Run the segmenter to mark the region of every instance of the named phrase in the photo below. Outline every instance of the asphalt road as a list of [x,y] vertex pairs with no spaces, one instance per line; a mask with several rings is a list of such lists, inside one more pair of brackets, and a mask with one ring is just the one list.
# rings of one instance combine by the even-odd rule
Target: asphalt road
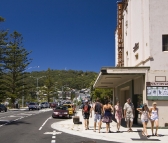
[[[47,111],[43,110],[41,111],[10,111],[6,113],[0,113],[0,143],[103,143],[109,143],[108,141],[96,140],[81,137],[72,135],[57,131],[52,129],[51,126],[54,122],[58,122],[62,120],[67,120],[65,119],[52,119],[51,117],[52,111]],[[53,138],[53,133],[55,134],[55,138]]]

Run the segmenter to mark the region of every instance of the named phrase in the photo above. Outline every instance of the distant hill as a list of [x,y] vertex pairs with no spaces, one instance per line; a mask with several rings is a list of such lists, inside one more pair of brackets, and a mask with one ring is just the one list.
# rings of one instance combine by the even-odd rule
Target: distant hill
[[[90,71],[85,71],[87,72],[82,71],[70,70],[51,70],[51,76],[55,83],[56,87],[56,88],[61,89],[62,86],[65,85],[66,85],[71,88],[80,90],[81,89],[89,87],[91,82],[97,77],[98,73]],[[46,75],[46,71],[34,71],[30,73],[30,77],[31,76],[38,78]],[[31,78],[26,79],[29,81],[26,81],[32,84],[32,85],[36,86],[37,83],[35,79]],[[45,78],[41,78],[38,83],[39,87],[44,85]]]

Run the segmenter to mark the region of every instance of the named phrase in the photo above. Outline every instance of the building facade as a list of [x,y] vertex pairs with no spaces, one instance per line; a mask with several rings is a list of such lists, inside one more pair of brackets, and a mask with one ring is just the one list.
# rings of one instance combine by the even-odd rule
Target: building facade
[[[164,127],[168,121],[168,117],[165,113],[166,110],[168,110],[168,27],[167,29],[168,21],[168,10],[166,7],[168,4],[168,0],[160,0],[162,1],[154,0],[123,0],[117,3],[117,26],[115,34],[115,55],[116,53],[115,61],[116,67],[103,67],[94,85],[95,88],[113,88],[113,99],[114,105],[117,99],[119,100],[123,106],[129,96],[131,97],[135,107],[140,106],[138,105],[146,102],[150,108],[153,102],[157,102],[157,105],[159,109],[159,126]],[[135,124],[139,121],[139,116],[137,111],[136,114]]]

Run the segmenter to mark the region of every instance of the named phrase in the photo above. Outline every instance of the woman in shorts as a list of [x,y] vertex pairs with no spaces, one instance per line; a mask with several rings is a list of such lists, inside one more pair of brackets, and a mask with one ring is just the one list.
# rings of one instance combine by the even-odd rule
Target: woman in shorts
[[[158,136],[158,132],[157,134],[159,123],[159,119],[158,108],[156,107],[157,103],[155,102],[153,102],[152,106],[154,106],[150,108],[149,112],[151,123],[152,136],[155,136],[153,135]],[[153,131],[154,128],[154,122],[155,124],[156,128],[155,135]]]
[[146,126],[147,128],[147,124],[149,120],[149,109],[146,103],[142,105],[144,106],[141,108],[137,108],[137,112],[138,110],[141,114],[141,121],[143,125],[143,129],[142,134],[143,136],[147,136],[148,137],[147,131]]
[[118,100],[117,103],[115,106],[115,118],[117,122],[117,132],[121,132],[118,130],[120,129],[121,121],[121,120],[123,117],[122,106],[121,108],[120,103]]

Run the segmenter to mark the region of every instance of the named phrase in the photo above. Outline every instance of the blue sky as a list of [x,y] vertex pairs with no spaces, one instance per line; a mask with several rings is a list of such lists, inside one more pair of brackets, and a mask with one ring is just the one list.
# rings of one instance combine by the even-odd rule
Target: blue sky
[[10,34],[15,30],[22,34],[24,38],[23,42],[24,46],[28,51],[32,51],[30,56],[33,60],[29,67],[41,66],[37,69],[29,69],[32,70],[46,70],[49,68],[53,69],[66,70],[70,69],[75,70],[92,71],[99,72],[102,66],[114,66],[115,56],[115,36],[117,9],[116,0],[1,0],[0,9],[0,16],[4,17],[6,22],[0,25],[0,28],[5,29],[9,29]]

